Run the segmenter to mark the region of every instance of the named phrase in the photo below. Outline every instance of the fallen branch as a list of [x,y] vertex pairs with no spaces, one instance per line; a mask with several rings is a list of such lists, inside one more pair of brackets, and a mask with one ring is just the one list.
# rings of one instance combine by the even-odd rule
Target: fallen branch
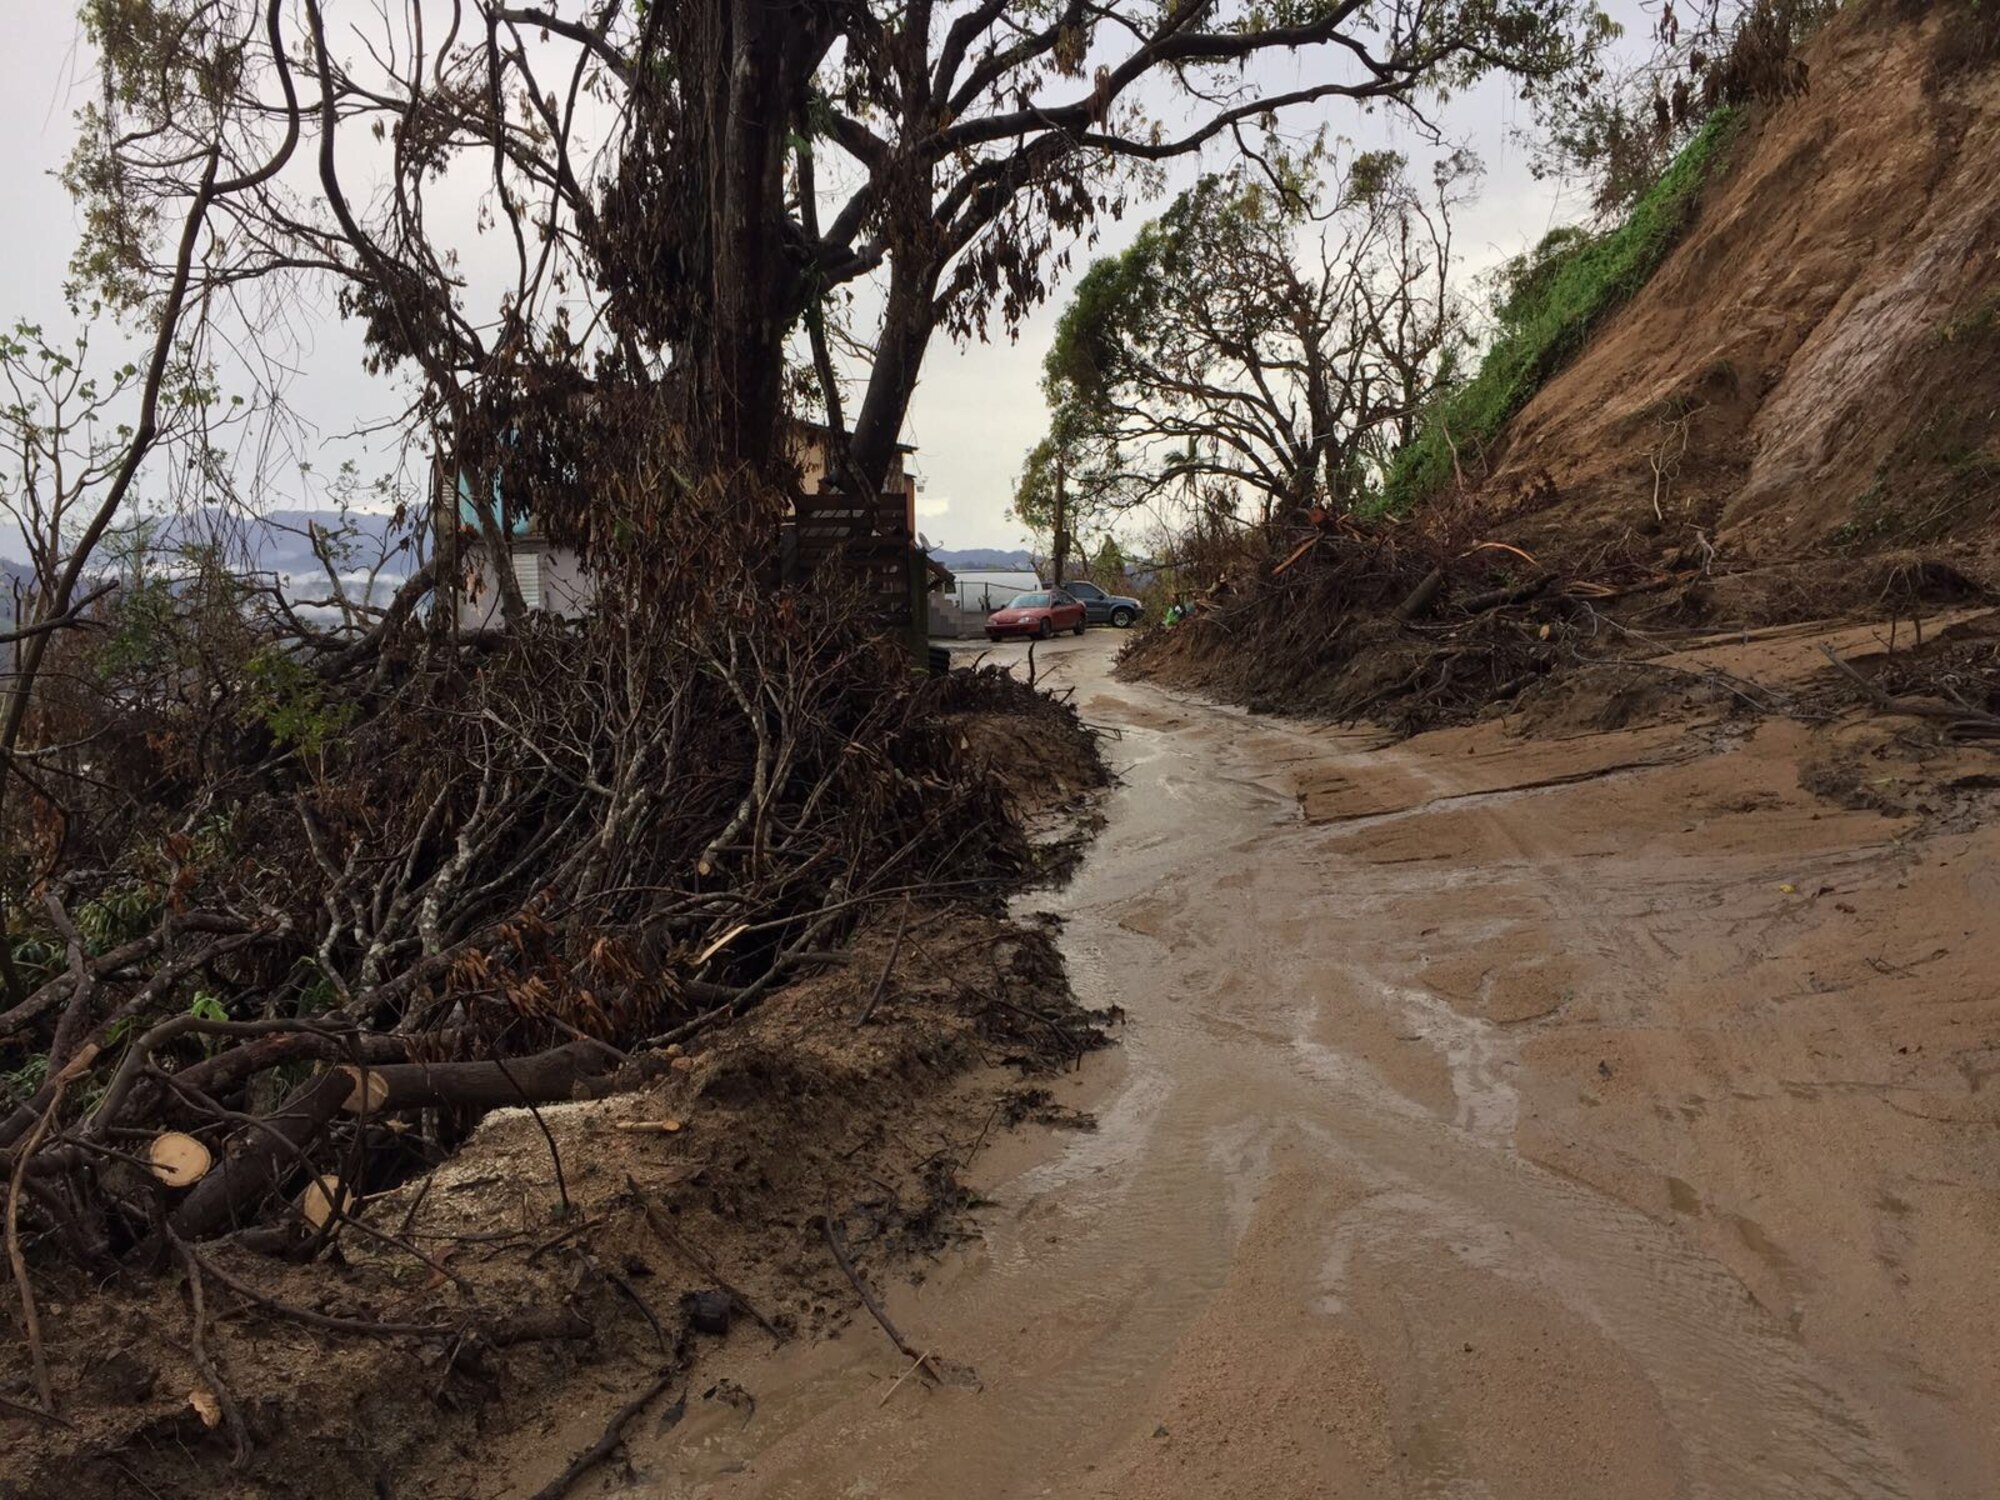
[[42,1343],[38,1313],[27,1266],[19,1244],[19,1204],[28,1163],[53,1120],[69,1079],[59,1079],[55,1094],[14,1161],[5,1210],[5,1248],[11,1274],[17,1285],[36,1392],[43,1413],[54,1414],[54,1399]]
[[925,1370],[931,1358],[930,1352],[926,1351],[915,1358],[911,1364],[892,1384],[878,1402],[878,1409],[885,1405],[911,1376]]
[[857,1028],[866,1024],[873,1014],[883,995],[898,958],[908,926],[911,904],[906,898],[899,920],[897,929],[885,964],[867,1001],[852,1023]]
[[1859,686],[1868,699],[1885,713],[1946,722],[1951,730],[1981,736],[2000,733],[2000,716],[1965,706],[1924,699],[1893,696],[1841,658],[1830,646],[1822,643],[1818,648],[1831,664]]
[[583,1040],[527,1057],[456,1062],[392,1064],[378,1067],[344,1064],[336,1070],[350,1081],[350,1091],[341,1108],[349,1114],[376,1114],[444,1107],[477,1111],[564,1101],[573,1098],[578,1085],[609,1072],[617,1062],[616,1053],[592,1040]]
[[51,1426],[67,1430],[74,1430],[74,1424],[60,1417],[25,1404],[17,1402],[5,1396],[0,1396],[0,1410]]
[[1526,601],[1547,589],[1554,580],[1554,574],[1546,574],[1525,583],[1468,596],[1458,603],[1466,615],[1477,615],[1492,609]]
[[1281,576],[1318,543],[1321,534],[1316,532],[1300,543],[1280,562],[1271,569],[1271,576],[1275,578]]
[[206,1314],[201,1263],[185,1243],[175,1239],[173,1247],[184,1268],[188,1280],[191,1308],[190,1357],[198,1375],[207,1387],[217,1406],[220,1418],[230,1434],[233,1450],[231,1464],[233,1468],[242,1468],[249,1456],[249,1436],[235,1399],[206,1348]]
[[669,1369],[663,1372],[638,1396],[614,1413],[599,1438],[569,1464],[563,1473],[536,1492],[532,1500],[561,1500],[581,1477],[612,1454],[620,1444],[624,1428],[649,1405],[670,1387],[679,1372]]
[[1400,624],[1407,624],[1428,612],[1443,589],[1445,578],[1445,571],[1440,567],[1431,570],[1393,611],[1393,619]]
[[905,1339],[860,1277],[847,1254],[838,1230],[830,1215],[821,1219],[823,1234],[836,1263],[867,1309],[900,1353],[923,1370],[924,1378],[936,1383],[938,1377],[927,1368],[933,1356],[927,1351],[919,1351]]
[[189,1246],[187,1250],[197,1266],[238,1297],[273,1314],[321,1331],[377,1337],[404,1337],[457,1343],[476,1338],[497,1349],[523,1343],[587,1339],[595,1332],[591,1322],[571,1308],[530,1308],[487,1321],[478,1319],[424,1323],[389,1322],[327,1314],[285,1303],[264,1293],[228,1273]]

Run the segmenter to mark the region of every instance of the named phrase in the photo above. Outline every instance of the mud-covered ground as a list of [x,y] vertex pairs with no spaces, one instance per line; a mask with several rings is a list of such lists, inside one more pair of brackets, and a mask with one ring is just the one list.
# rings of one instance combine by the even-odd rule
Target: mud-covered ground
[[[1108,1039],[1109,1016],[1086,1015],[1072,999],[1049,920],[1011,920],[982,881],[927,887],[872,912],[853,941],[739,1021],[642,1060],[645,1079],[611,1098],[489,1113],[436,1171],[365,1200],[319,1259],[303,1265],[228,1242],[198,1247],[199,1317],[185,1267],[137,1267],[111,1282],[37,1264],[42,1332],[59,1407],[54,1419],[36,1413],[22,1344],[0,1352],[0,1496],[483,1497],[541,1494],[635,1397],[654,1391],[631,1416],[646,1429],[703,1407],[706,1391],[750,1409],[743,1394],[700,1378],[703,1354],[728,1340],[772,1347],[831,1338],[857,1317],[880,1338],[829,1244],[828,1224],[864,1285],[915,1273],[964,1233],[971,1197],[961,1173],[1023,1121],[1087,1127],[1048,1092]],[[1050,875],[1069,867],[1093,820],[1103,768],[1089,737],[1064,715],[965,713],[949,721],[962,754],[997,767]],[[573,1489],[587,1495],[625,1471],[616,1452]],[[242,1441],[216,1403],[204,1362],[238,1409]]]
[[[213,1351],[261,1427],[258,1461],[239,1475],[187,1399],[186,1307],[90,1301],[50,1312],[99,1351],[108,1428],[71,1434],[70,1492],[535,1497],[638,1396],[620,1441],[568,1493],[678,1497],[1304,1497],[1985,1497],[2000,1488],[2000,1301],[1989,1274],[2000,1225],[2000,998],[1993,992],[2000,752],[1945,740],[1940,722],[1861,711],[1820,645],[1904,694],[1993,651],[2000,615],[1972,607],[1929,623],[1923,655],[1881,626],[1797,627],[1689,639],[1649,664],[1577,673],[1518,714],[1407,739],[1249,715],[1112,675],[1109,633],[1039,649],[1044,684],[1070,693],[1119,775],[1069,885],[1022,896],[1011,923],[939,902],[872,926],[853,954],[635,1096],[544,1110],[572,1206],[560,1213],[549,1141],[525,1112],[496,1115],[437,1178],[369,1207],[441,1263],[358,1242],[280,1286],[327,1317],[385,1320],[448,1295],[456,1273],[481,1307],[575,1312],[589,1333],[517,1344],[399,1342],[299,1326],[210,1285]],[[739,1312],[726,1338],[690,1332],[682,1297],[721,1275],[784,1337]],[[1121,1047],[1094,1052],[1064,1018],[1060,958],[1083,1006],[1122,1012]],[[825,1246],[831,1220],[921,1368],[867,1315]],[[1034,753],[1016,726],[966,725],[963,752],[1012,763]],[[1041,780],[1041,819],[1076,801],[1088,762],[1063,760]],[[902,925],[902,946],[881,1016],[856,1028]],[[1048,847],[1065,864],[1081,846],[1074,818]]]
[[[1125,1046],[1092,1059],[1058,1097],[1097,1112],[1094,1134],[1010,1143],[974,1164],[980,1237],[889,1301],[913,1344],[976,1369],[981,1388],[923,1387],[872,1327],[776,1351],[732,1341],[706,1368],[757,1399],[754,1412],[710,1403],[628,1445],[634,1492],[669,1496],[1518,1497],[1988,1496],[2000,1489],[2000,1302],[1990,1271],[2000,1224],[2000,999],[1993,990],[2000,761],[1992,747],[1943,743],[1937,723],[1844,710],[1812,630],[1694,645],[1670,659],[1690,691],[1642,695],[1612,712],[1580,689],[1530,737],[1504,719],[1386,744],[1366,733],[1257,718],[1109,677],[1106,644],[1093,637],[1043,656],[1089,720],[1116,734],[1106,828],[1052,908],[1081,999],[1126,1007]],[[1696,686],[1750,682],[1814,713],[1773,717]],[[1844,657],[1881,670],[1887,629],[1831,635]]]

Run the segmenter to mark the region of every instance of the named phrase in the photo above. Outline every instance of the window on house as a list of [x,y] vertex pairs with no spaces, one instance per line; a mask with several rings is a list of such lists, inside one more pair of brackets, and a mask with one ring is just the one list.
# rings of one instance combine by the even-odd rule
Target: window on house
[[515,552],[512,557],[512,569],[525,605],[530,611],[542,608],[542,556],[536,552]]

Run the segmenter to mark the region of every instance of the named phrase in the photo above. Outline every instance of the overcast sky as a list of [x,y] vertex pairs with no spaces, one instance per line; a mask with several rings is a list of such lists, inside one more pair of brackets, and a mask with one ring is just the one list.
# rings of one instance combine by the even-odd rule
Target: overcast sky
[[[1038,373],[1067,286],[1010,341],[1004,334],[961,348],[940,337],[930,353],[904,438],[919,447],[921,525],[935,544],[952,547],[1018,545],[1025,539],[1005,518],[1013,477],[1045,422]],[[0,51],[0,197],[7,219],[0,237],[0,323],[26,317],[54,328],[68,326],[60,285],[79,230],[76,211],[54,176],[72,140],[72,113],[95,86],[94,62],[80,42],[72,8],[61,0],[12,0],[7,8],[7,46]],[[1533,178],[1513,131],[1527,120],[1508,87],[1496,81],[1455,100],[1435,115],[1453,143],[1469,147],[1486,166],[1481,199],[1459,216],[1461,275],[1469,280],[1581,211],[1577,199]],[[395,399],[359,370],[357,337],[325,308],[307,304],[292,308],[305,353],[292,404],[309,424],[305,457],[320,449],[322,474],[339,453],[354,451],[340,436],[394,409]],[[1344,106],[1324,113],[1331,130],[1364,150],[1387,146],[1406,151],[1420,180],[1436,150],[1395,115]],[[1078,251],[1069,280],[1095,255],[1119,248],[1162,204],[1132,205],[1122,222],[1104,223],[1094,252]],[[304,478],[281,481],[272,503],[310,502],[317,486]],[[1641,0],[1611,0],[1606,9],[1642,34]]]

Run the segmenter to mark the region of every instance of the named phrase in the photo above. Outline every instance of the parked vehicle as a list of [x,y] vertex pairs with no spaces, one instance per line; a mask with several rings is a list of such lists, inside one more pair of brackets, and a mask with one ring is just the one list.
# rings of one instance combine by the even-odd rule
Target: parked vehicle
[[1066,629],[1079,636],[1084,634],[1087,618],[1084,605],[1060,588],[1019,594],[1004,607],[991,613],[986,624],[986,633],[991,640],[998,641],[1009,636],[1032,636],[1047,639]]
[[949,597],[959,609],[976,612],[982,619],[1021,593],[1041,590],[1045,585],[1035,572],[1026,570],[957,570]]
[[1108,624],[1121,629],[1128,628],[1138,620],[1143,611],[1143,604],[1138,598],[1112,595],[1094,584],[1079,579],[1063,584],[1064,590],[1084,605],[1088,624]]

